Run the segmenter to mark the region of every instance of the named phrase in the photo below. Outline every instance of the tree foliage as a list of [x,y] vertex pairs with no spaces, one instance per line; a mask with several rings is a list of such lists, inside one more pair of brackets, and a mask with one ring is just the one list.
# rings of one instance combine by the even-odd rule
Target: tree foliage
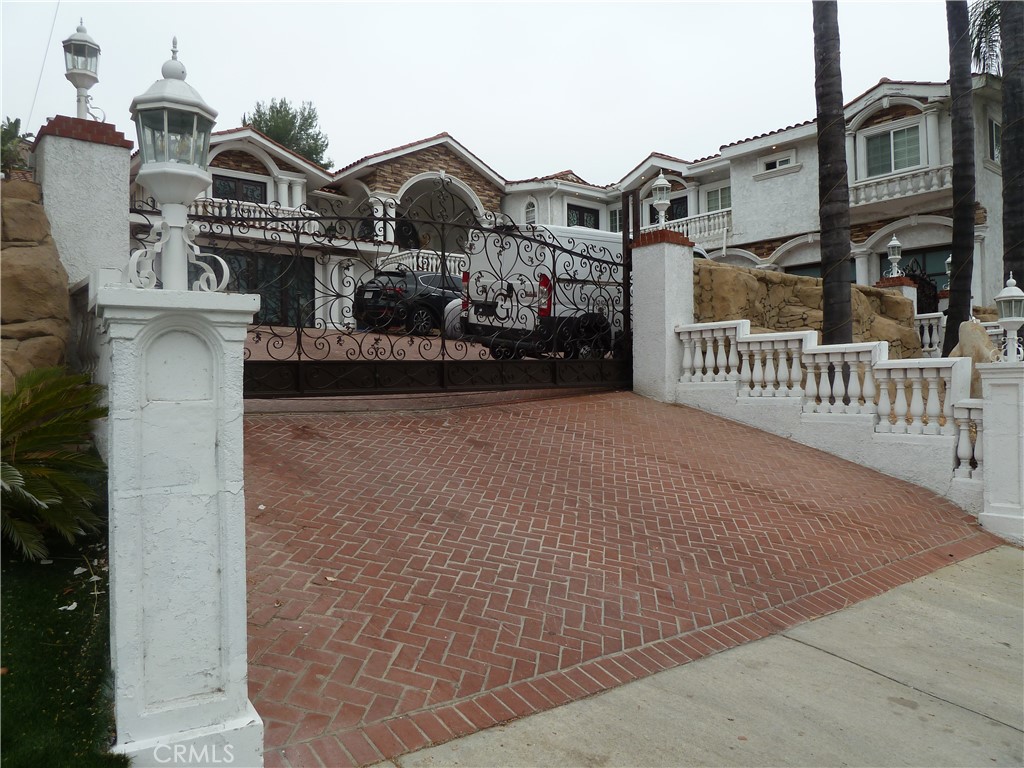
[[333,161],[324,157],[328,147],[328,138],[319,130],[317,110],[311,102],[303,102],[299,108],[293,107],[286,98],[273,99],[267,104],[263,102],[257,102],[252,112],[244,114],[241,119],[243,125],[249,125],[269,138],[322,167],[329,167]]
[[0,398],[0,419],[4,428],[0,442],[0,523],[3,534],[29,560],[44,558],[48,552],[44,536],[53,531],[72,543],[76,537],[98,528],[100,519],[92,507],[100,498],[97,486],[105,476],[105,465],[91,447],[92,422],[107,415],[106,408],[96,405],[102,388],[90,383],[86,375],[70,375],[60,368],[44,368],[28,373],[19,379],[13,392]]
[[0,127],[0,167],[5,174],[15,168],[23,167],[21,152],[21,141],[32,138],[33,134],[29,133],[22,134],[20,131],[21,125],[20,119],[13,119],[6,117]]
[[845,148],[845,121],[843,103],[837,2],[813,2],[813,16],[817,142],[819,165],[819,206],[821,261],[823,284],[823,315],[822,338],[824,344],[839,344],[852,342],[851,249],[850,230],[849,192]]
[[976,0],[970,7],[970,24],[973,62],[983,71],[999,75],[1001,71],[1000,42],[1000,4],[995,0]]

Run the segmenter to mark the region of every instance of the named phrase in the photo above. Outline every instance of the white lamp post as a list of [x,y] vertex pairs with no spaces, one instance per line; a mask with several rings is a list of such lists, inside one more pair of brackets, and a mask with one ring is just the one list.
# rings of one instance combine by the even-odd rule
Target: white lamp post
[[1017,287],[1011,271],[1005,288],[994,297],[999,317],[998,322],[1004,331],[1006,339],[1006,351],[1003,362],[1016,363],[1022,360],[1021,344],[1017,336],[1018,331],[1024,323],[1024,291]]
[[89,117],[88,103],[89,101],[88,90],[98,82],[98,63],[100,48],[87,33],[81,19],[76,32],[62,42],[65,57],[66,77],[77,89],[77,118],[82,119]]
[[195,261],[196,248],[188,231],[187,208],[212,182],[207,169],[210,135],[217,114],[185,80],[187,70],[177,58],[177,42],[175,37],[172,43],[172,58],[162,66],[163,79],[156,81],[145,93],[132,100],[131,111],[137,130],[142,164],[136,180],[151,192],[161,209],[164,231],[160,241],[151,249],[133,254],[130,275],[133,283],[140,287],[154,287],[156,276],[152,269],[152,261],[158,251],[161,256],[160,279],[165,290],[188,290],[188,262],[197,263],[205,272],[199,288],[217,290],[226,283],[227,273],[217,287],[208,280],[213,271],[207,266]]
[[905,276],[905,272],[898,266],[902,253],[902,246],[894,234],[887,247],[889,261],[891,265],[885,277],[900,277]]
[[671,189],[671,185],[664,176],[663,172],[659,172],[659,176],[652,187],[653,201],[653,205],[657,211],[659,216],[659,224],[664,226],[665,222],[666,211],[669,206],[669,194]]

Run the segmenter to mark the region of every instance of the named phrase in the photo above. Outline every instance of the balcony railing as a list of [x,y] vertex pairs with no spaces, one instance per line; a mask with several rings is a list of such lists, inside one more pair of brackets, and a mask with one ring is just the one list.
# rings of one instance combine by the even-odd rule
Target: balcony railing
[[888,176],[879,179],[860,181],[850,185],[850,204],[854,206],[886,201],[939,190],[951,189],[952,166],[947,165],[934,168],[919,169],[903,174]]
[[732,214],[731,209],[726,209],[667,222],[663,225],[657,224],[647,226],[642,228],[643,232],[656,230],[661,228],[683,234],[695,243],[700,244],[717,239],[720,241],[724,233],[732,228]]

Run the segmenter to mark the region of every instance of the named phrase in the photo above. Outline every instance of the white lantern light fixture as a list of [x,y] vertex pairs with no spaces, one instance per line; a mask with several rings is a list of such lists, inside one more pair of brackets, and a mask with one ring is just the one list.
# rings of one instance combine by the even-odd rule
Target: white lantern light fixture
[[100,48],[88,34],[81,19],[77,31],[62,42],[65,57],[66,77],[75,87],[77,92],[77,118],[82,119],[89,117],[89,101],[88,90],[98,82],[98,64]]
[[659,224],[664,225],[666,212],[669,206],[669,194],[671,190],[671,186],[661,171],[659,175],[652,187],[653,205],[658,213],[659,217]]
[[163,79],[156,81],[145,93],[132,100],[131,113],[137,129],[141,159],[137,182],[148,190],[160,206],[165,230],[155,247],[133,255],[128,277],[139,287],[154,287],[156,276],[152,266],[158,252],[161,258],[160,279],[164,290],[188,290],[188,263],[194,263],[204,271],[197,287],[204,290],[219,290],[227,280],[226,264],[215,256],[225,270],[223,280],[216,281],[209,266],[195,260],[198,251],[193,241],[187,219],[187,209],[200,193],[209,187],[212,180],[207,168],[210,136],[217,114],[185,80],[187,70],[177,58],[177,42],[175,37],[172,43],[172,58],[162,66]]
[[998,323],[1005,333],[1006,339],[1006,350],[1003,360],[1008,363],[1016,363],[1022,360],[1021,342],[1017,335],[1018,331],[1024,324],[1024,291],[1017,287],[1011,271],[1005,287],[994,299],[999,316]]
[[900,277],[905,276],[905,273],[898,265],[902,255],[902,245],[894,234],[887,247],[889,261],[891,265],[885,277]]

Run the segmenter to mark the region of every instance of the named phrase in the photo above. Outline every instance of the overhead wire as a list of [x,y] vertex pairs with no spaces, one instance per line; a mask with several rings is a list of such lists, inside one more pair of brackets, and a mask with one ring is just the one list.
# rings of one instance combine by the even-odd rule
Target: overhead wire
[[61,0],[57,0],[53,17],[40,70],[32,100],[28,117],[24,125],[30,127],[39,90],[44,72],[49,49],[52,39]]

